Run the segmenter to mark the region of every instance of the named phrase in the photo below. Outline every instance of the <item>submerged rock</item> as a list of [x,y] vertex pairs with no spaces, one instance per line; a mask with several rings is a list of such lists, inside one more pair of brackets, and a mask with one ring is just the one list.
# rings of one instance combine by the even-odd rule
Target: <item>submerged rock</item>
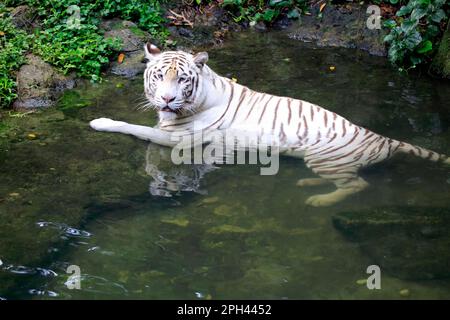
[[353,4],[348,4],[344,6],[326,6],[322,13],[322,18],[318,19],[316,15],[306,16],[302,16],[299,22],[293,24],[290,30],[289,38],[307,42],[313,42],[320,46],[325,46],[351,48],[355,48],[367,51],[371,54],[379,56],[384,56],[387,54],[383,39],[386,33],[383,29],[369,29],[366,24],[367,20],[370,16],[366,12],[367,7]]
[[385,208],[371,209],[361,211],[343,212],[333,216],[333,225],[349,239],[359,243],[362,252],[370,257],[373,263],[379,265],[382,272],[385,271],[401,279],[415,280],[445,278],[450,278],[450,253],[448,249],[450,245],[450,209],[446,208],[389,207]]
[[73,76],[65,76],[56,71],[51,65],[45,62],[40,57],[30,54],[27,57],[27,63],[20,68],[17,74],[17,84],[18,98],[13,105],[14,109],[18,110],[42,108],[53,106],[56,102],[63,90],[73,88],[75,85],[75,81]]

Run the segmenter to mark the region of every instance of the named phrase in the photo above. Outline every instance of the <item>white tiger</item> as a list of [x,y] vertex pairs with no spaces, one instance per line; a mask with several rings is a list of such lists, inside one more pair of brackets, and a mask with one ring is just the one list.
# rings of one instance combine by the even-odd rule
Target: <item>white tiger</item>
[[314,206],[330,206],[367,187],[368,183],[358,176],[359,169],[386,159],[399,152],[408,153],[430,160],[450,164],[450,160],[447,156],[416,146],[384,137],[354,124],[333,112],[308,102],[287,97],[281,97],[254,91],[229,79],[218,75],[206,65],[208,55],[205,51],[194,55],[181,51],[167,51],[162,53],[156,46],[147,43],[145,51],[148,61],[144,76],[145,93],[150,105],[159,110],[159,122],[156,128],[130,124],[105,118],[96,119],[90,122],[91,127],[95,130],[128,134],[162,145],[174,147],[179,141],[172,135],[177,132],[186,132],[193,133],[198,130],[205,132],[216,130],[231,130],[263,136],[268,134],[277,138],[283,154],[303,158],[307,166],[321,178],[302,179],[297,182],[298,186],[312,186],[332,182],[338,188],[331,193],[315,195],[308,198],[305,203]]

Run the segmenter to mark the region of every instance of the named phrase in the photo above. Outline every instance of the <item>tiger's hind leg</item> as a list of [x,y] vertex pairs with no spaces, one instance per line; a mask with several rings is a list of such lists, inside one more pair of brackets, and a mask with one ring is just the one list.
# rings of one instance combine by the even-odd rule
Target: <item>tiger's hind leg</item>
[[345,199],[351,195],[361,191],[368,187],[368,183],[358,175],[358,171],[361,165],[347,164],[340,163],[333,160],[325,160],[325,161],[315,158],[305,157],[305,164],[315,173],[319,175],[322,182],[327,181],[334,184],[337,188],[335,191],[325,194],[314,195],[308,198],[305,202],[308,205],[317,207],[330,206],[339,202]]
[[319,207],[330,206],[339,202],[345,199],[349,196],[356,193],[361,191],[368,187],[369,184],[363,179],[355,174],[355,177],[350,179],[346,178],[344,183],[342,183],[342,179],[330,180],[335,184],[337,188],[336,190],[330,193],[310,196],[305,202],[307,204],[315,207]]

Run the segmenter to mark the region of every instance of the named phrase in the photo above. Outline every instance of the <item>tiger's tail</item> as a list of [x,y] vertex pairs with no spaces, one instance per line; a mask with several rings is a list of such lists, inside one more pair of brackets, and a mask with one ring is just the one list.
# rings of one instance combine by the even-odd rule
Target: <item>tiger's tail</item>
[[435,162],[442,163],[446,165],[450,165],[450,159],[448,156],[417,146],[404,142],[399,142],[399,144],[398,148],[396,152],[406,153],[411,154],[418,157]]

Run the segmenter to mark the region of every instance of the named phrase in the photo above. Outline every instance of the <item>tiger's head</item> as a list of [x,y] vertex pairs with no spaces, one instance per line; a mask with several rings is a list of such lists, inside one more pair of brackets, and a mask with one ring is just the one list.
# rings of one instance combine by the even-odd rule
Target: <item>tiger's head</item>
[[144,47],[145,51],[145,55],[148,61],[146,69],[144,73],[144,83],[145,95],[149,102],[159,113],[160,118],[167,119],[173,119],[185,115],[195,113],[199,106],[198,97],[201,90],[201,76],[204,66],[208,59],[208,54],[205,52],[201,52],[194,55],[181,51],[171,51],[161,52],[154,44],[147,43]]

